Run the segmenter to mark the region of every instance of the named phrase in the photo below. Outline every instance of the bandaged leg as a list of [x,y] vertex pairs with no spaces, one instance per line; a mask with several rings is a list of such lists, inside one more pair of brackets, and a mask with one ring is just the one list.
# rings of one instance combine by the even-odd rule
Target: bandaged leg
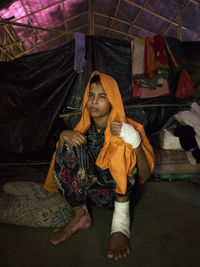
[[115,201],[114,206],[115,204],[115,207],[113,215],[111,230],[111,234],[115,232],[120,232],[127,236],[129,239],[130,235],[130,216],[129,205],[129,201],[125,202],[119,202]]

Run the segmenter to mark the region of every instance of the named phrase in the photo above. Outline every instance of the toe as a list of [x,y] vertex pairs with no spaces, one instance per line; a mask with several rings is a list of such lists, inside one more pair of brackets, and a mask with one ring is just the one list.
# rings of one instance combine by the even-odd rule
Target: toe
[[128,255],[126,251],[124,251],[123,254],[123,258],[127,257],[127,255]]
[[112,259],[114,256],[112,250],[108,250],[107,253],[107,258],[108,258]]
[[123,253],[120,249],[120,251],[118,251],[117,255],[118,253],[118,259],[121,259],[123,257]]
[[123,256],[124,258],[128,256],[130,253],[130,252],[129,248],[126,248],[123,252]]

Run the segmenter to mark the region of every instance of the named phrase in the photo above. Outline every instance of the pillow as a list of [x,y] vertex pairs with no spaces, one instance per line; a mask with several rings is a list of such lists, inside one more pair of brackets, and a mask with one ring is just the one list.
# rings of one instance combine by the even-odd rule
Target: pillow
[[61,227],[68,223],[69,220],[72,216],[72,210],[70,206],[60,194],[56,192],[50,192],[44,189],[42,184],[37,183],[33,182],[22,182],[8,182],[2,186],[3,191],[0,195],[0,222],[4,223],[29,226],[34,227]]

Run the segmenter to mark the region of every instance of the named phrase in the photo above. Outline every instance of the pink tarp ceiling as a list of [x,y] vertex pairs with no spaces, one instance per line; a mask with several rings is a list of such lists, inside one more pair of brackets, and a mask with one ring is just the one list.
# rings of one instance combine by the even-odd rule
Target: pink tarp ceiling
[[[0,4],[1,29],[0,34],[9,33],[12,26],[16,34],[11,38],[4,39],[1,35],[1,40],[3,40],[3,48],[1,52],[10,53],[11,45],[18,47],[19,53],[15,53],[15,57],[56,47],[64,44],[71,40],[74,32],[81,32],[87,35],[91,34],[125,40],[129,40],[135,37],[143,38],[152,36],[158,34],[176,37],[184,41],[200,41],[200,3],[196,0],[100,0],[22,0],[10,1],[2,0]],[[6,19],[9,25],[4,24]],[[10,23],[15,23],[15,25],[10,25]]]

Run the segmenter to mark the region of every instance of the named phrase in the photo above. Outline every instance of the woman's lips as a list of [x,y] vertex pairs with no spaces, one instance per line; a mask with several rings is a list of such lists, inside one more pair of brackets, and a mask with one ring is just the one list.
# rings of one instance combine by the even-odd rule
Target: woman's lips
[[100,110],[96,108],[92,108],[91,107],[90,112],[98,112]]

